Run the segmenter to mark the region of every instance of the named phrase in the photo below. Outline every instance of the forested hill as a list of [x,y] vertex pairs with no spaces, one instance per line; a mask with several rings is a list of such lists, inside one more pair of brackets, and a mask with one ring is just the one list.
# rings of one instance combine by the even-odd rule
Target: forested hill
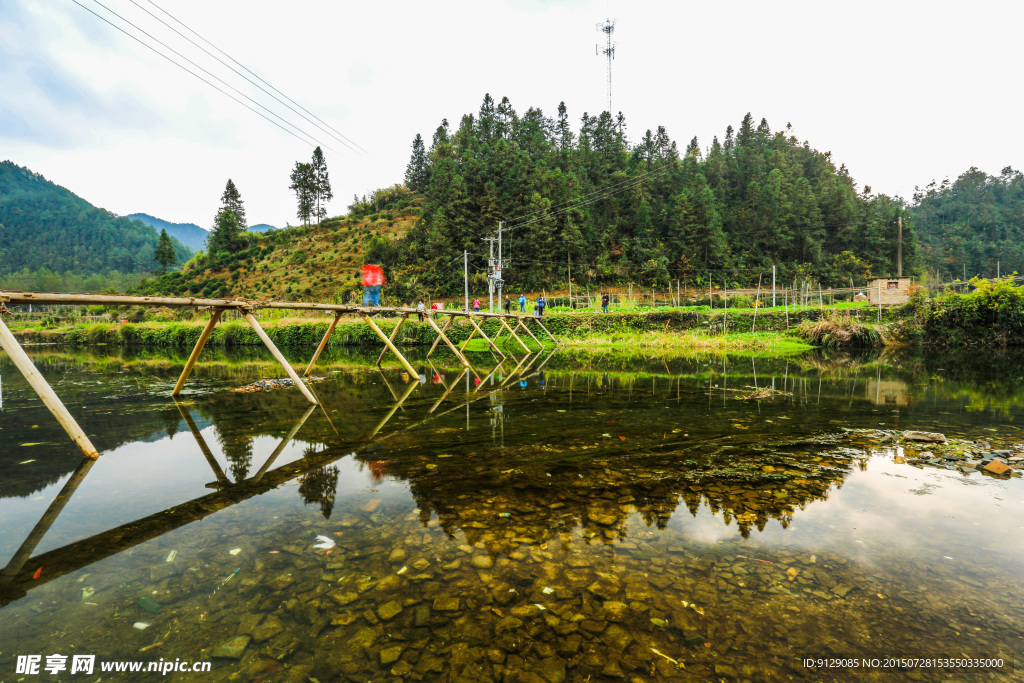
[[998,272],[1008,274],[1014,272],[1024,273],[1024,174],[1009,167],[1004,168],[999,176],[991,176],[973,167],[952,182],[932,183],[915,194],[914,216],[923,252],[930,272],[936,272],[943,280],[975,276],[992,277]]
[[[35,271],[45,268],[51,271],[86,275],[113,270],[123,273],[138,273],[150,271],[157,267],[153,257],[159,235],[153,228],[98,208],[40,175],[9,161],[0,163],[0,276],[24,269]],[[191,257],[191,251],[179,242],[174,242],[179,264]]]
[[[787,130],[773,131],[763,118],[759,123],[749,114],[705,147],[695,137],[681,151],[663,127],[630,140],[623,116],[583,114],[576,128],[562,103],[553,119],[534,107],[519,115],[505,98],[499,104],[487,95],[478,113],[465,115],[454,128],[445,119],[427,142],[417,134],[405,181],[410,189],[427,197],[421,219],[402,243],[375,244],[373,251],[391,270],[439,292],[458,290],[462,249],[468,249],[478,264],[488,251],[480,239],[504,222],[509,265],[502,276],[514,286],[533,289],[565,282],[568,261],[576,283],[635,283],[655,286],[683,277],[691,281],[751,285],[776,264],[783,282],[806,275],[827,284],[863,283],[866,276],[896,273],[897,217],[904,209],[901,200],[858,189],[849,171]],[[912,220],[904,220],[904,273],[922,270]]]

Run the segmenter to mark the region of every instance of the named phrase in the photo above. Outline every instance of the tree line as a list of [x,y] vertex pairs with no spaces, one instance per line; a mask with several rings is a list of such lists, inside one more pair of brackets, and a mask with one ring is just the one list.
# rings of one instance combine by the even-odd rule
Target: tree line
[[465,248],[478,264],[486,256],[481,239],[504,225],[505,254],[511,262],[502,275],[515,286],[534,289],[566,281],[570,263],[574,281],[589,283],[664,285],[679,278],[702,284],[752,285],[775,265],[782,280],[810,277],[827,285],[862,283],[868,276],[896,274],[897,218],[904,215],[904,274],[922,269],[913,220],[902,199],[858,188],[848,169],[794,136],[791,126],[774,132],[764,118],[758,124],[750,113],[705,148],[694,138],[681,150],[663,126],[630,140],[624,115],[583,113],[575,127],[563,102],[552,119],[533,106],[520,116],[506,97],[497,103],[487,94],[477,114],[465,114],[454,129],[445,119],[432,134],[429,147],[421,134],[415,137],[405,177],[407,187],[425,198],[419,222],[402,242],[374,243],[372,252],[394,270],[427,283],[438,292],[454,292],[462,286],[457,267]]

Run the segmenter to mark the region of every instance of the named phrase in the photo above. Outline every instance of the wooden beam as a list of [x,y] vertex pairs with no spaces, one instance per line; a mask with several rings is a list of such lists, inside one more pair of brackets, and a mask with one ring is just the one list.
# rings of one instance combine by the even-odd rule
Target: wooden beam
[[522,318],[520,318],[516,329],[519,329],[520,327],[527,332],[532,339],[543,349],[543,344],[528,328],[523,322]]
[[500,318],[499,320],[504,329],[507,329],[512,336],[523,348],[527,353],[531,353],[530,348],[519,338],[508,324],[504,318]]
[[223,309],[217,308],[213,310],[210,318],[205,325],[197,342],[172,392],[172,396],[178,396],[192,371],[204,346],[221,316]]
[[342,312],[336,310],[335,315],[318,347],[303,374],[303,376],[308,376],[319,357],[319,356],[326,346],[328,341],[340,319]]
[[[441,327],[441,331],[447,330],[454,320],[454,315],[449,315],[443,327]],[[436,348],[441,339],[440,337],[436,338],[431,348],[426,355],[426,358],[430,356]],[[435,328],[436,328],[436,323],[434,324]]]
[[[390,341],[393,343],[397,336],[402,326],[408,317],[409,314],[403,314],[389,337]],[[375,364],[379,367],[388,351],[388,347],[385,346]]]
[[252,314],[250,311],[243,311],[245,319],[288,375],[307,400],[312,404],[317,404],[316,399],[291,365],[280,352]]
[[548,334],[548,335],[557,345],[558,341],[543,324],[538,317],[532,319]]
[[28,536],[4,568],[0,572],[0,585],[6,585],[11,583],[31,556],[35,549],[62,511],[96,461],[93,457],[85,457],[54,499]]
[[438,399],[428,411],[428,414],[432,414],[436,409],[444,400],[467,373],[469,369],[464,367],[462,371],[458,376],[446,389],[442,396]]
[[311,405],[294,425],[284,438],[278,445],[255,475],[251,479],[252,483],[257,484],[272,464],[303,425],[317,406]]
[[365,321],[376,334],[383,340],[385,344],[398,358],[403,365],[408,371],[410,375],[410,381],[418,380],[419,374],[398,350],[391,341],[365,312],[361,312]]
[[414,381],[408,383],[405,393],[396,402],[391,409],[381,421],[380,421],[367,438],[372,439],[379,431],[391,418],[394,414],[401,406],[407,398],[418,385],[419,381]]
[[476,330],[488,343],[492,349],[504,359],[506,356],[491,340],[483,331],[473,318],[474,317],[469,317],[470,322],[472,323]]
[[4,322],[0,318],[0,346],[8,355],[33,389],[70,437],[87,458],[96,459],[100,456],[95,447],[35,366]]
[[[434,321],[427,316],[427,321],[438,334],[438,338],[435,340],[434,345],[435,347],[439,340],[443,340],[448,346],[464,366],[468,368],[470,364],[463,354],[445,335],[442,329],[438,327]],[[431,350],[433,352],[433,346]]]
[[[174,401],[180,413],[212,470],[219,484],[224,485],[230,485],[230,481],[219,464],[194,421],[189,410],[176,397]],[[214,485],[207,485],[215,487]]]

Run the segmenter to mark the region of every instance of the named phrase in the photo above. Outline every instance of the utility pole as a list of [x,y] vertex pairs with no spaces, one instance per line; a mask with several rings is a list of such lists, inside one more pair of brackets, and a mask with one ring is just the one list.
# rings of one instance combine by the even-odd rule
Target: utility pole
[[899,216],[898,219],[898,257],[897,255],[898,263],[898,277],[902,277],[902,216]]
[[612,105],[612,76],[611,65],[615,52],[615,46],[612,41],[612,35],[616,23],[608,18],[604,24],[598,24],[596,29],[606,33],[606,46],[602,51],[599,45],[595,45],[595,55],[605,54],[607,61],[607,79],[608,111],[609,115],[613,114]]
[[772,276],[772,284],[773,296],[772,300],[773,302],[772,307],[774,308],[776,305],[776,267],[777,266],[773,265]]
[[464,250],[464,298],[465,296],[464,305],[464,309],[467,313],[469,311],[468,290],[468,250]]
[[498,230],[498,252],[497,267],[495,271],[494,270],[495,281],[497,285],[499,304],[499,309],[503,304],[502,298],[503,282],[502,272],[504,268],[504,264],[502,256],[502,242],[503,222],[499,221]]
[[489,243],[489,250],[488,269],[487,276],[489,292],[489,310],[493,314],[494,300],[494,290],[495,286],[494,273],[495,260],[494,259],[494,244],[498,238],[492,237],[488,237],[483,239]]

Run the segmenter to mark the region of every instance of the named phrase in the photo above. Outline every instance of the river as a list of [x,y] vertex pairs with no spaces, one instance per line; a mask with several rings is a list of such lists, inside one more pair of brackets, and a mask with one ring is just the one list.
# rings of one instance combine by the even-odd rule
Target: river
[[[102,673],[112,662],[209,667],[208,673],[169,672],[170,680],[320,681],[421,680],[435,681],[1024,680],[1024,480],[955,466],[913,465],[915,456],[934,447],[900,442],[900,430],[940,431],[967,453],[1024,452],[1024,355],[993,352],[809,354],[787,358],[699,356],[650,358],[598,353],[519,356],[497,367],[490,353],[473,355],[474,372],[463,373],[452,358],[412,359],[422,375],[412,379],[390,358],[378,372],[369,353],[338,352],[321,360],[312,386],[322,403],[311,407],[293,386],[257,392],[233,390],[284,374],[261,352],[207,352],[178,403],[169,396],[184,358],[99,347],[78,352],[36,346],[31,357],[103,454],[88,465],[5,356],[0,361],[0,568],[0,680],[153,680],[154,673]],[[70,674],[73,660],[94,675]]]

